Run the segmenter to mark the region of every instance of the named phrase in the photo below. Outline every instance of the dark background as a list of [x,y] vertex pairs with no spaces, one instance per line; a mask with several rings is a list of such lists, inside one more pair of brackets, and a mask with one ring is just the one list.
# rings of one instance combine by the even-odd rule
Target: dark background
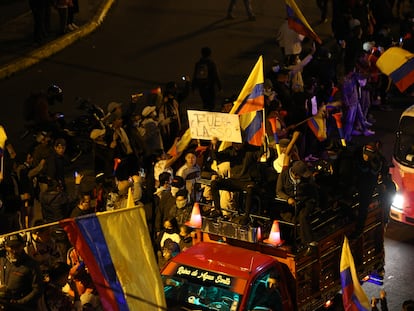
[[[280,51],[276,44],[275,35],[285,16],[284,2],[271,0],[252,1],[257,18],[256,22],[248,21],[242,2],[239,1],[235,20],[225,20],[228,1],[220,0],[199,1],[189,0],[165,0],[161,1],[125,0],[115,3],[103,23],[93,34],[86,37],[48,59],[0,81],[0,124],[4,125],[14,146],[19,151],[26,149],[30,141],[19,138],[24,129],[22,113],[23,102],[31,91],[43,89],[55,82],[64,89],[64,104],[52,108],[64,112],[67,120],[72,119],[81,113],[75,106],[76,97],[81,97],[105,108],[110,101],[128,102],[131,94],[160,86],[171,80],[178,81],[183,74],[191,76],[194,64],[199,57],[200,48],[207,45],[213,49],[213,58],[218,65],[224,88],[218,99],[217,104],[225,97],[238,94],[259,56],[263,54],[265,70],[269,68],[273,58],[280,58]],[[400,310],[403,299],[414,299],[412,280],[414,269],[411,260],[414,254],[414,228],[391,221],[386,233],[386,260],[384,289],[389,293],[389,310]],[[27,0],[0,0],[0,38],[0,59],[13,59],[30,49],[31,31],[31,20]],[[373,128],[376,132],[375,137],[362,138],[358,141],[381,139],[387,159],[391,159],[394,134],[403,105],[395,105],[391,112],[372,111],[377,121]],[[330,23],[315,25],[320,16],[314,0],[298,0],[297,3],[326,45],[331,46],[335,44],[330,35]],[[92,8],[97,7],[98,0],[80,0],[80,11],[76,18],[79,23],[86,22]],[[193,94],[182,104],[189,108],[196,109],[201,107],[199,96]],[[367,283],[365,287],[369,296],[378,296],[379,288]],[[19,29],[11,27],[4,31],[5,26],[13,18],[20,19]],[[19,39],[8,39],[3,33],[21,31]],[[53,26],[57,28],[57,16],[53,14]]]

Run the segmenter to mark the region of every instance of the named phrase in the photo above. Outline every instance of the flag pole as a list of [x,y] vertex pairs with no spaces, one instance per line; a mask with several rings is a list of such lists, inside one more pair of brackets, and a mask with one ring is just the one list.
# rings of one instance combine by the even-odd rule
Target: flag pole
[[[58,221],[52,222],[41,225],[35,226],[32,227],[19,230],[0,235],[0,238],[5,238],[9,236],[17,234],[24,233],[40,229],[55,226],[68,221],[71,219],[75,219],[75,218],[68,218]],[[107,214],[111,213],[116,213],[127,210],[131,209],[138,208],[138,204],[136,206],[113,210],[110,211],[98,212],[77,217],[76,218],[76,219],[90,217],[92,215],[100,215],[104,213]]]
[[263,126],[263,144],[265,148],[265,150],[264,154],[266,155],[266,159],[270,156],[268,148],[269,142],[266,135],[266,122],[265,113],[265,109],[262,109],[263,117],[263,122],[262,120]]
[[0,182],[2,182],[4,174],[3,172],[4,166],[4,155],[1,156],[0,172]]
[[265,109],[262,110],[263,114],[263,134],[265,137],[266,131],[266,122],[265,113]]

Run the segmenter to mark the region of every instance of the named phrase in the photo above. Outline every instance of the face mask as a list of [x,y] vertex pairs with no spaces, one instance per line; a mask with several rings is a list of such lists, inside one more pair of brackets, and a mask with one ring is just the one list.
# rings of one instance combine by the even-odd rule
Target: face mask
[[177,201],[176,204],[177,208],[181,209],[185,207],[187,203],[187,200],[183,200],[185,201]]
[[165,229],[165,232],[168,234],[173,234],[174,233],[174,229]]
[[8,260],[10,263],[16,263],[18,260],[19,259],[15,256],[17,255],[13,255],[9,253],[8,252],[6,256]]

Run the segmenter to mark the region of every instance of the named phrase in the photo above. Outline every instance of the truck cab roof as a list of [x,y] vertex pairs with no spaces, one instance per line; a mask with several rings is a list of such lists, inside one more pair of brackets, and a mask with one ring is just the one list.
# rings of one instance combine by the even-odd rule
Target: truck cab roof
[[254,251],[224,244],[216,243],[202,242],[195,245],[174,257],[172,260],[177,263],[197,267],[204,270],[214,271],[234,276],[240,278],[247,279],[253,274],[255,274],[274,262],[276,260],[270,256]]

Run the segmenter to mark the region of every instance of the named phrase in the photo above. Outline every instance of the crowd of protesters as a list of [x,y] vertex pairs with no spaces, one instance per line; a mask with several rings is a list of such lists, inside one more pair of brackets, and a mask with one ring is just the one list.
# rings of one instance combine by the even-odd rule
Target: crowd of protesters
[[[193,140],[184,144],[188,123],[181,104],[192,90],[199,90],[204,110],[230,112],[234,99],[228,98],[218,108],[214,88],[222,89],[218,68],[211,58],[212,51],[207,46],[201,49],[201,59],[195,66],[193,80],[186,76],[182,85],[171,82],[146,94],[135,94],[129,103],[110,102],[88,134],[93,167],[85,167],[76,172],[70,169],[79,158],[73,140],[74,134],[49,111],[55,100],[61,101],[63,92],[58,86],[53,86],[46,91],[32,94],[26,105],[26,117],[36,130],[36,143],[22,155],[15,153],[12,141],[6,140],[2,157],[0,188],[1,234],[91,213],[123,208],[127,206],[128,189],[132,189],[134,203],[145,208],[148,225],[160,266],[173,256],[191,245],[191,228],[185,225],[190,218],[194,202],[199,202],[204,216],[231,218],[230,210],[241,216],[240,223],[248,224],[250,212],[265,213],[271,199],[278,197],[293,206],[299,200],[307,203],[299,215],[302,231],[300,237],[303,246],[308,248],[317,245],[307,218],[316,205],[323,204],[330,190],[318,190],[309,164],[322,160],[342,159],[341,166],[334,166],[333,183],[324,186],[358,191],[360,195],[360,209],[354,236],[360,235],[374,187],[380,179],[387,190],[391,189],[387,162],[381,154],[379,141],[355,147],[353,138],[360,135],[372,136],[375,121],[371,113],[373,109],[390,109],[386,95],[396,91],[374,64],[385,50],[397,45],[414,53],[414,19],[408,14],[402,19],[400,34],[391,33],[392,16],[385,14],[387,1],[333,1],[332,31],[337,43],[332,47],[313,44],[282,25],[277,36],[283,58],[274,60],[265,73],[264,96],[267,136],[262,139],[262,146],[234,143],[222,151],[221,142],[214,138],[207,143]],[[96,292],[81,259],[75,250],[68,245],[58,248],[54,243],[62,232],[54,232],[52,228],[32,231],[24,237],[12,235],[5,240],[7,253],[20,254],[29,267],[37,265],[22,254],[22,250],[39,265],[31,288],[15,289],[21,297],[13,296],[9,302],[27,304],[44,287],[38,279],[48,277],[44,298],[56,303],[56,288],[67,284],[65,294],[73,310],[90,307],[97,311]],[[93,185],[84,185],[86,171],[96,174]],[[33,219],[35,209],[41,210],[41,219]],[[260,202],[253,202],[259,189]],[[29,293],[33,296],[28,300],[20,298]],[[308,121],[313,121],[317,128],[310,126]],[[298,194],[299,188],[307,189]]]

